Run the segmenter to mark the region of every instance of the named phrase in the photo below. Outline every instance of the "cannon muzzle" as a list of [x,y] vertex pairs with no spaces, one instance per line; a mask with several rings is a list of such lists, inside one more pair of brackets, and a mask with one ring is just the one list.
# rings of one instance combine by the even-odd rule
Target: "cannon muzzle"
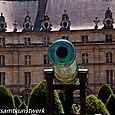
[[52,44],[49,48],[48,53],[49,58],[51,61],[53,65],[54,69],[54,74],[58,82],[61,83],[67,84],[76,83],[78,79],[76,76],[78,71],[78,67],[76,63],[76,50],[72,44],[73,43],[71,43],[68,41],[63,39],[59,39],[61,40],[58,40]]

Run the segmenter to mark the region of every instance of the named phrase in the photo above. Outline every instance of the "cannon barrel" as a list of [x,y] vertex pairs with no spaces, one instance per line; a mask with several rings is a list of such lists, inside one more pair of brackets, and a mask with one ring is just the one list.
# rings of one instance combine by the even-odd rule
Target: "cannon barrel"
[[48,50],[48,54],[49,58],[53,65],[54,69],[54,74],[58,82],[61,83],[67,84],[76,83],[78,79],[76,76],[78,71],[78,67],[76,63],[76,50],[73,45],[73,44],[68,41],[68,40],[61,39],[59,40],[58,40],[51,45]]

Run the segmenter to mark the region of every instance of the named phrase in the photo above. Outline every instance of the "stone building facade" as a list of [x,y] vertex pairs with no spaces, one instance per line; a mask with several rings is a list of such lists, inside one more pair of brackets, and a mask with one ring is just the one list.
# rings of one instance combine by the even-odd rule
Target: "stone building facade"
[[22,95],[24,99],[27,99],[32,88],[33,87],[42,80],[46,78],[44,78],[43,70],[46,68],[52,68],[52,65],[48,59],[47,52],[48,54],[48,47],[55,41],[59,39],[67,39],[75,45],[77,55],[76,58],[79,68],[88,68],[88,71],[89,69],[87,84],[88,82],[88,92],[96,94],[97,93],[99,88],[103,83],[108,83],[114,90],[115,86],[115,34],[115,30],[113,29],[99,29],[97,30],[93,29],[91,30],[80,30],[66,31],[58,32],[60,31],[44,32],[26,32],[22,33],[22,32],[18,33],[12,32],[0,32],[0,84],[6,86],[11,90],[14,95]]

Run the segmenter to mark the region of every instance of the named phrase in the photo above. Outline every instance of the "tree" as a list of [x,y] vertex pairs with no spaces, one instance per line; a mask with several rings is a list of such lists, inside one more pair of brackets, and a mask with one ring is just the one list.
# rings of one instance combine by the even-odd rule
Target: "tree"
[[[9,110],[7,109],[11,110],[15,109],[15,106],[13,97],[10,91],[5,87],[4,86],[0,86],[0,109],[4,109]],[[11,112],[7,113],[7,115],[15,115],[15,113],[9,113]],[[3,114],[3,113],[2,112],[2,114]]]
[[109,111],[110,115],[115,115],[115,95],[113,94],[111,94],[108,99],[106,105],[107,110]]
[[21,102],[20,98],[18,96],[14,96],[15,107],[18,108],[20,106]]
[[[45,80],[41,82],[32,90],[29,101],[29,107],[27,108],[32,109],[41,109],[42,111],[43,107],[46,111],[46,108],[47,96],[46,98],[47,94],[46,91],[47,83]],[[54,109],[55,114],[61,113],[59,114],[64,113],[63,109],[62,104],[56,91],[54,91],[54,107],[55,111]]]
[[86,102],[86,111],[87,115],[101,114],[104,115],[110,115],[106,108],[105,104],[99,99],[94,95],[89,95],[88,97],[87,95]]
[[106,102],[110,95],[114,93],[113,92],[111,88],[106,84],[103,84],[100,89],[98,94],[98,98],[105,104],[106,104]]

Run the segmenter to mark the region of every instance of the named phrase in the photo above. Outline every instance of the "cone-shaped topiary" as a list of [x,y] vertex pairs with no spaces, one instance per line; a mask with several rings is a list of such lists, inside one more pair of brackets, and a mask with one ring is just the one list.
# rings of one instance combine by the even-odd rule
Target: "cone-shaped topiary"
[[110,115],[106,108],[105,104],[99,99],[94,95],[89,95],[88,97],[87,95],[86,102],[86,111],[87,115],[92,115],[99,114],[106,115]]
[[15,107],[18,108],[20,106],[21,102],[20,98],[18,96],[14,96]]
[[100,89],[98,94],[98,98],[105,104],[106,104],[106,102],[110,95],[114,93],[113,92],[111,88],[106,84],[103,84]]
[[77,110],[78,112],[76,105],[74,103],[71,108],[71,114],[77,114]]
[[27,115],[27,108],[25,103],[23,102],[22,102],[19,107],[17,113],[17,115]]
[[[41,109],[42,111],[43,107],[46,111],[46,104],[47,100],[46,95],[47,95],[46,90],[47,83],[45,80],[41,82],[32,90],[30,97],[28,109]],[[62,105],[60,99],[59,101],[59,97],[56,91],[54,91],[54,109],[55,113],[61,113],[59,114],[64,113]],[[44,112],[43,110],[42,112]]]
[[54,113],[58,115],[62,114],[63,112],[64,114],[63,106],[60,100],[57,92],[55,90],[54,92],[54,111],[55,109]]
[[115,95],[113,94],[111,94],[108,99],[106,105],[107,110],[109,111],[110,115],[115,115]]
[[[0,109],[7,110],[9,109],[9,110],[8,112],[7,115],[15,115],[15,113],[14,113],[15,111],[12,111],[12,110],[14,110],[15,107],[14,100],[12,95],[11,92],[7,88],[3,86],[0,86]],[[2,112],[1,114],[3,114]],[[11,110],[11,111],[10,110]]]

